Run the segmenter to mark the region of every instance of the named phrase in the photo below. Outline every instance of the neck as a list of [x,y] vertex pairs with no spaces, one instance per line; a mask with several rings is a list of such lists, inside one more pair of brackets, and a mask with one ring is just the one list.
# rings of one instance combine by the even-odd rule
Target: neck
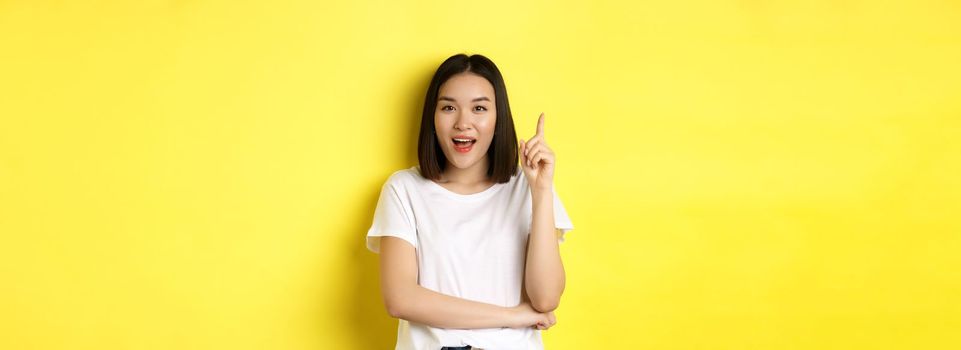
[[445,170],[441,173],[441,181],[462,184],[473,184],[490,182],[487,175],[488,167],[488,160],[486,156],[468,168],[458,168],[448,163]]

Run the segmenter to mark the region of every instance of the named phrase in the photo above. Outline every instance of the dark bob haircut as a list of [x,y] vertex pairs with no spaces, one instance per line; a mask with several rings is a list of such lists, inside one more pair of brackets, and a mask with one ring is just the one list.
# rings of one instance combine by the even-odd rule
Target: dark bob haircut
[[487,152],[488,164],[488,178],[497,183],[507,183],[518,170],[518,144],[504,80],[496,65],[487,57],[477,54],[469,56],[465,54],[457,54],[446,59],[438,68],[431,81],[426,94],[418,142],[418,156],[421,174],[430,180],[438,180],[447,165],[447,160],[443,153],[436,133],[434,120],[440,86],[454,75],[469,72],[485,78],[493,86],[496,114],[496,119],[493,140]]

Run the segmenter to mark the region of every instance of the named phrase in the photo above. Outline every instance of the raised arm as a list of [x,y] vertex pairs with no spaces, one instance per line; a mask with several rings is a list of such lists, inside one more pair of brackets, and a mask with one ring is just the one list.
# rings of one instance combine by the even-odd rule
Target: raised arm
[[541,312],[551,312],[559,306],[561,296],[565,287],[565,272],[559,251],[557,231],[554,226],[553,197],[551,190],[535,190],[532,195],[533,207],[531,232],[528,238],[527,260],[525,270],[525,284],[527,292],[534,308]]
[[387,236],[381,238],[380,251],[381,289],[387,311],[393,317],[441,328],[458,328],[463,329],[508,327],[515,328],[529,327],[541,323],[549,323],[548,315],[538,312],[532,308],[529,302],[524,302],[516,307],[505,307],[454,297],[433,291],[417,284],[418,270],[414,246],[399,238]]
[[565,285],[565,273],[560,254],[554,221],[553,198],[553,177],[556,160],[554,153],[545,141],[545,116],[542,112],[538,120],[536,135],[527,141],[521,140],[521,165],[529,184],[532,198],[532,216],[531,231],[528,238],[527,258],[525,269],[525,287],[535,309],[541,312],[550,312],[558,307]]

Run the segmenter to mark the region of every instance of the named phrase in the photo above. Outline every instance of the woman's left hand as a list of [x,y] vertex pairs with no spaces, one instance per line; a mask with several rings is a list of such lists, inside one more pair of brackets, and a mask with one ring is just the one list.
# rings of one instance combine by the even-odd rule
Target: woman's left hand
[[552,311],[547,313],[548,318],[547,323],[538,323],[533,327],[539,330],[546,330],[553,326],[557,323],[556,317]]
[[520,153],[521,165],[532,191],[536,191],[545,190],[550,191],[552,188],[555,163],[555,154],[548,146],[545,139],[544,130],[544,122],[545,116],[542,112],[539,117],[535,135],[525,142],[522,138],[520,141]]

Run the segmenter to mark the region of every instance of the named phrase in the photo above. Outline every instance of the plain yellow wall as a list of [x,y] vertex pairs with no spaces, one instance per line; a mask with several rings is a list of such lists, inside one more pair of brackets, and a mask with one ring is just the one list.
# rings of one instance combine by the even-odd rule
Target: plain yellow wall
[[23,1],[0,1],[0,349],[387,349],[393,347],[397,322],[387,316],[380,301],[376,256],[363,246],[381,184],[392,171],[415,165],[416,129],[425,88],[436,66],[454,52],[479,53],[492,57],[504,73],[520,137],[530,137],[539,112],[547,112],[547,136],[558,155],[557,188],[576,226],[561,247],[569,280],[555,327],[544,333],[547,349],[598,349],[630,345],[656,349],[961,349],[961,4],[956,1],[842,1],[456,2],[190,1]]

